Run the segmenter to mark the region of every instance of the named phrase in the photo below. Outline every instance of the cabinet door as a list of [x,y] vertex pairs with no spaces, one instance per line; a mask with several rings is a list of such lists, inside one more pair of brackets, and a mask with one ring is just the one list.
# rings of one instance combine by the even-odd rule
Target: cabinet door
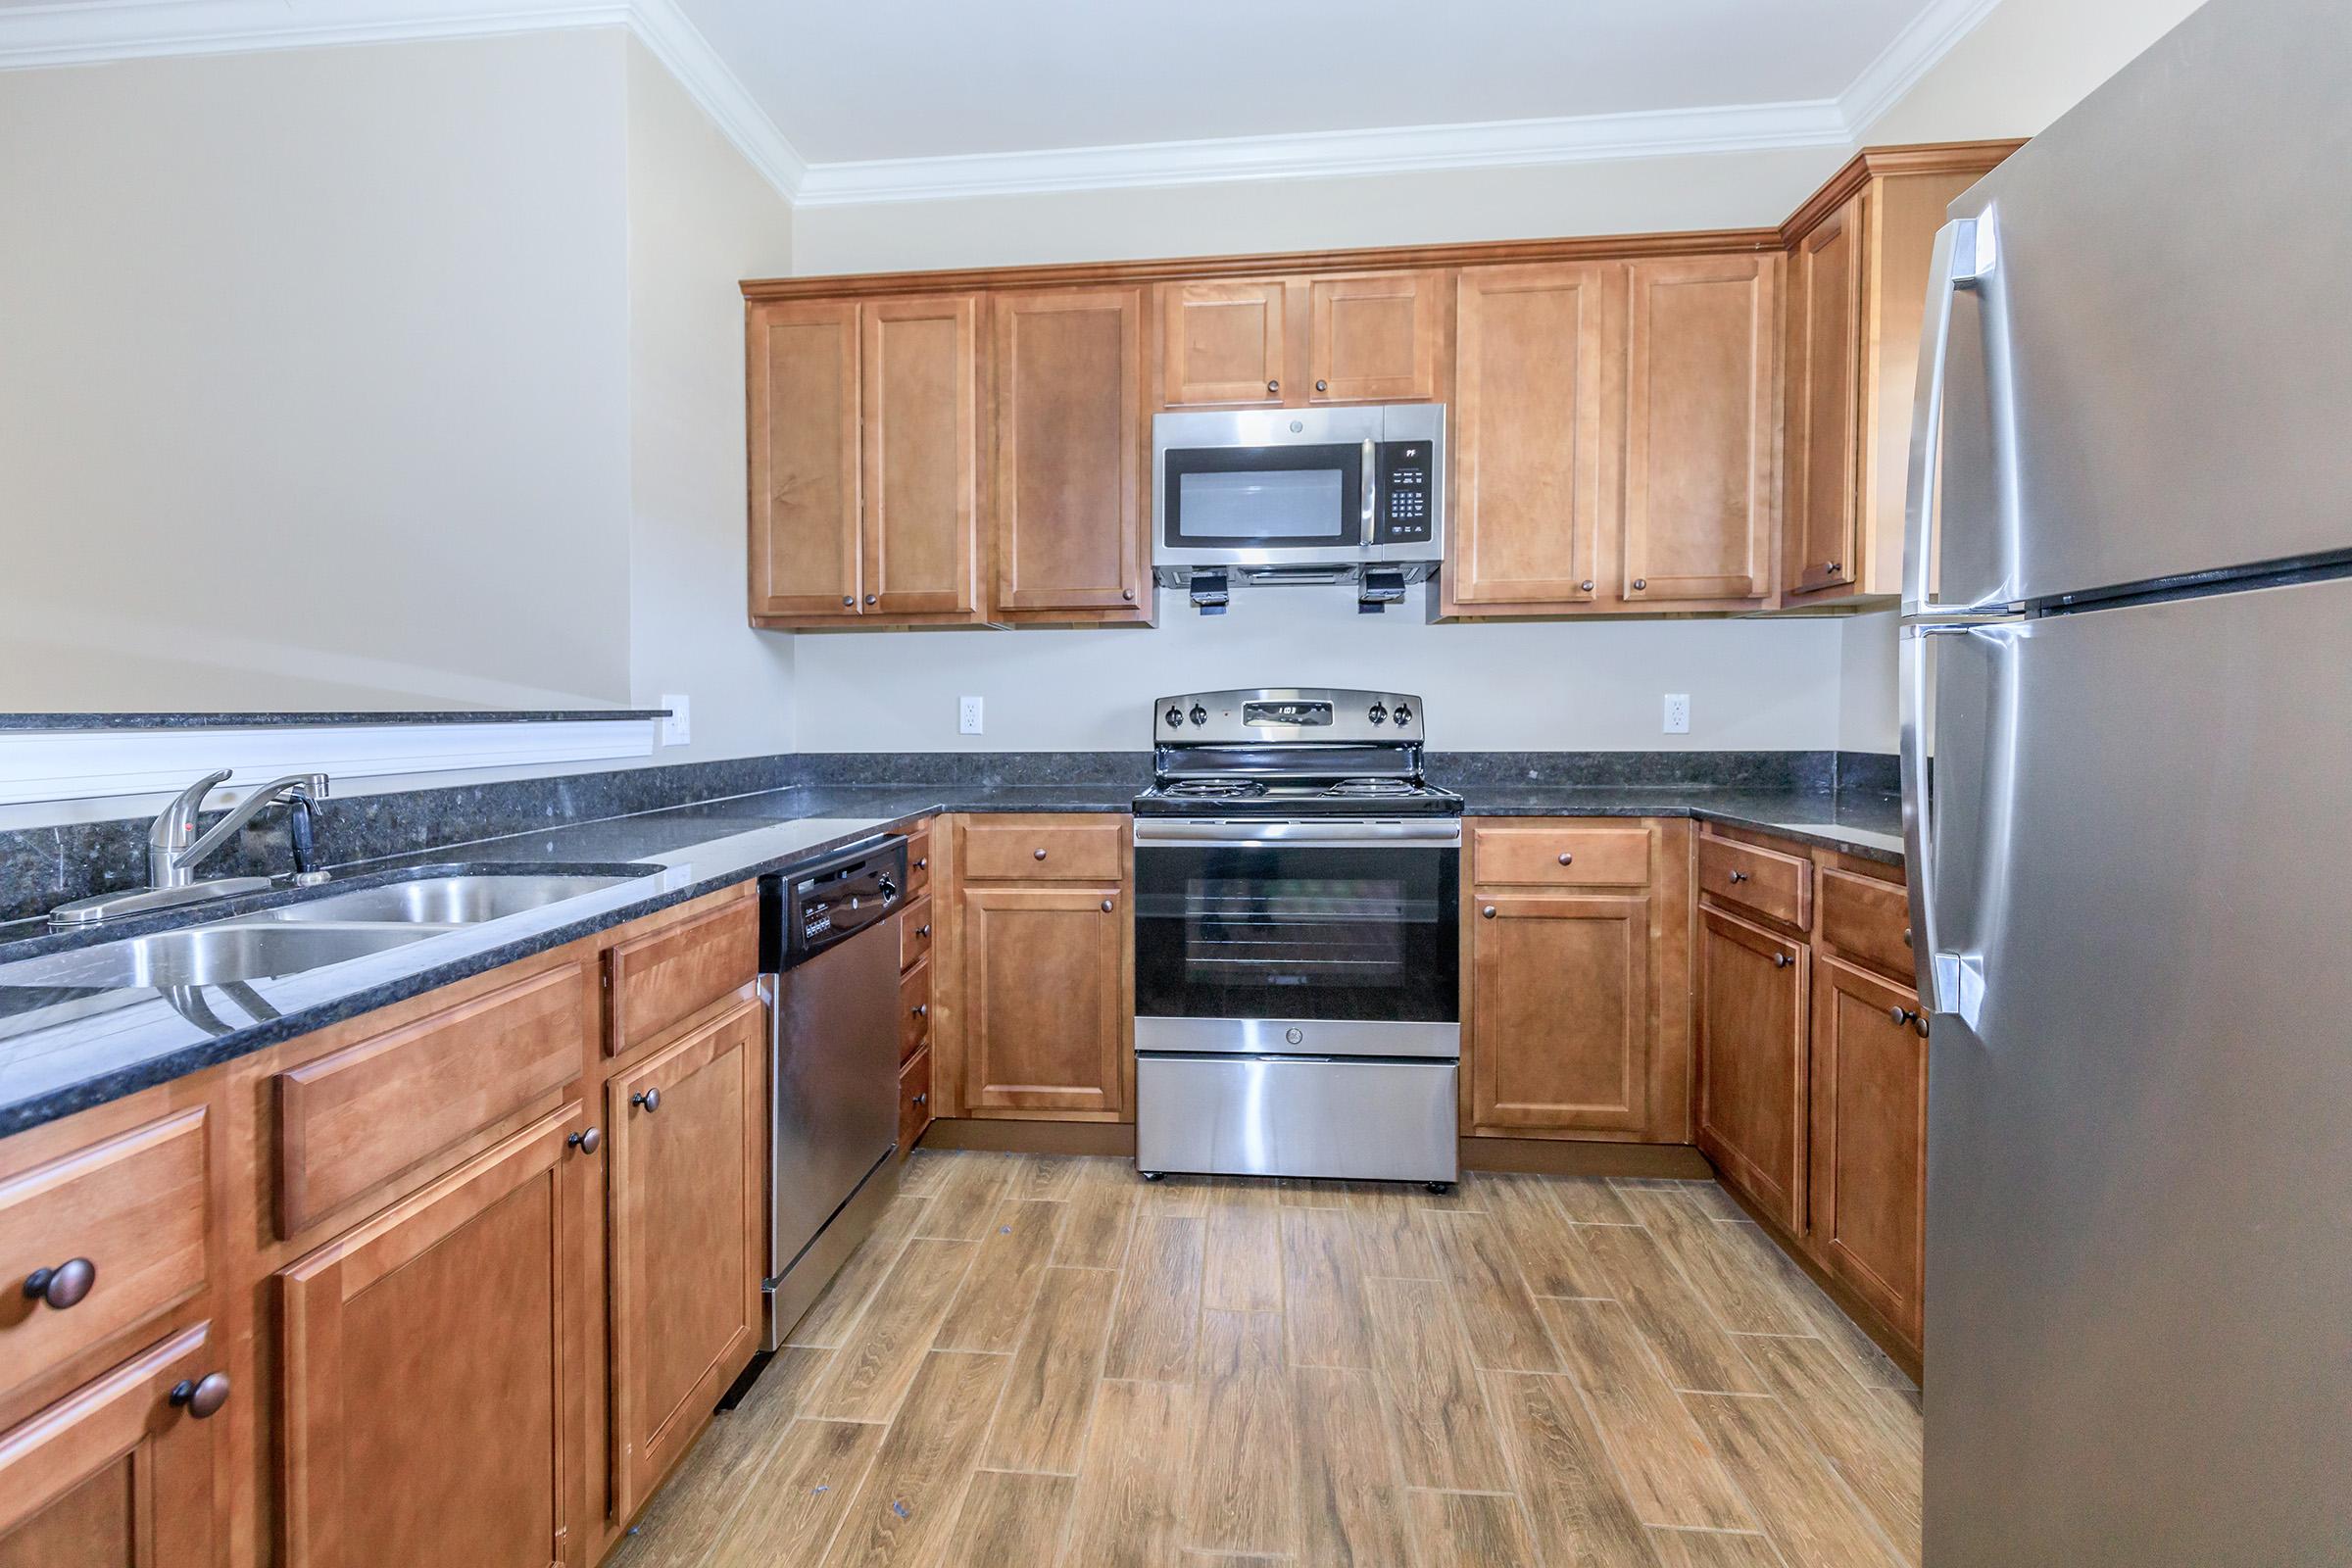
[[1561,1131],[1642,1132],[1648,1125],[1648,1080],[1653,1030],[1650,974],[1650,903],[1647,897],[1507,896],[1480,894],[1472,926],[1472,1121],[1480,1131]]
[[1792,1234],[1800,1231],[1803,1212],[1807,947],[1713,908],[1701,907],[1699,940],[1699,1012],[1698,1145],[1731,1180]]
[[863,502],[861,610],[875,615],[975,614],[979,609],[979,449],[978,295],[876,301],[862,307]]
[[281,1562],[289,1568],[353,1568],[375,1563],[465,1563],[482,1568],[537,1568],[577,1562],[584,1420],[580,1285],[589,1158],[566,1143],[587,1121],[576,1103],[549,1115],[394,1207],[292,1265],[282,1273],[279,1479],[283,1506]]
[[1281,404],[1285,340],[1285,284],[1279,280],[1266,281],[1175,283],[1161,286],[1163,404],[1170,406],[1216,404]]
[[1851,585],[1860,564],[1857,537],[1865,197],[1858,195],[1799,240],[1790,258],[1787,419],[1788,506],[1784,531],[1783,581],[1790,594]]
[[965,887],[961,901],[965,1006],[963,1104],[971,1114],[1051,1113],[1065,1119],[1117,1120],[1127,1111],[1129,1071],[1128,915],[1119,886]]
[[1148,517],[1144,492],[1143,295],[1131,288],[1006,294],[996,301],[996,482],[1000,610],[1007,619],[1051,618],[1067,612],[1120,612],[1144,619],[1150,604]]
[[1630,603],[1704,603],[1760,599],[1769,592],[1774,505],[1778,256],[1673,258],[1637,262],[1630,269],[1622,593]]
[[608,1083],[610,1265],[614,1516],[628,1519],[695,1436],[758,1346],[765,1258],[764,1008],[749,1000]]
[[1308,286],[1310,383],[1304,401],[1338,403],[1377,401],[1431,402],[1437,398],[1445,272],[1433,270],[1314,279]]
[[1477,269],[1462,271],[1458,282],[1455,402],[1453,423],[1453,511],[1442,590],[1458,606],[1560,606],[1589,603],[1595,599],[1603,501],[1602,470],[1611,290],[1622,286],[1623,269],[1605,264]]
[[1917,1348],[1923,1322],[1927,1042],[1919,1032],[1916,995],[1829,958],[1816,964],[1812,1014],[1809,1215],[1815,1251]]
[[225,1494],[216,1490],[215,1441],[226,1426],[208,1389],[202,1406],[173,1401],[175,1388],[194,1395],[201,1380],[220,1373],[225,1349],[210,1343],[210,1324],[193,1326],[36,1413],[0,1438],[0,1568],[194,1568],[217,1562],[226,1540]]
[[859,610],[859,354],[858,306],[853,302],[775,303],[755,307],[749,318],[747,383],[750,447],[750,607],[752,615],[803,618],[855,615]]

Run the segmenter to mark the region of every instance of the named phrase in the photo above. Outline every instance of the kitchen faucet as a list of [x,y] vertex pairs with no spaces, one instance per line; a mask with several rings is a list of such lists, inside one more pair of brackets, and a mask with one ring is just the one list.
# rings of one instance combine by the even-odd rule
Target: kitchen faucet
[[224,768],[192,783],[155,817],[148,832],[148,888],[97,896],[63,905],[49,913],[52,927],[72,927],[201,902],[269,890],[271,878],[247,876],[197,880],[194,870],[268,808],[283,804],[291,812],[295,885],[308,887],[325,879],[312,867],[312,814],[316,805],[329,797],[329,776],[316,772],[287,775],[257,788],[200,838],[196,834],[197,820],[212,790],[234,775]]

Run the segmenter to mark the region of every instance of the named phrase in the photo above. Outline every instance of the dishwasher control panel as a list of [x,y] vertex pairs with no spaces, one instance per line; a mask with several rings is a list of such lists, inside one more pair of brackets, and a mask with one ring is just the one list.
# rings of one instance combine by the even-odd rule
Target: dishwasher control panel
[[761,969],[773,973],[790,969],[889,917],[903,904],[906,875],[906,839],[891,836],[861,844],[767,878],[761,882]]

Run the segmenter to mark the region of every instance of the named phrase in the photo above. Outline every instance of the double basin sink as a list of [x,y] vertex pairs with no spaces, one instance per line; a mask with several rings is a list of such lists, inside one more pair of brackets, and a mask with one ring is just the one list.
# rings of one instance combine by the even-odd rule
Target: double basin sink
[[0,987],[172,989],[278,978],[398,949],[442,933],[538,909],[660,872],[658,866],[567,871],[435,873],[345,891],[323,890],[306,899],[200,924],[119,939],[0,965]]

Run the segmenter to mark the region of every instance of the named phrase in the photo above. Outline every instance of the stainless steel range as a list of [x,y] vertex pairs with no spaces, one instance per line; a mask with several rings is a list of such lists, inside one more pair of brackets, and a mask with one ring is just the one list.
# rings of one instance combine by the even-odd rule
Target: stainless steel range
[[1181,1172],[1451,1182],[1456,1179],[1459,1048],[1458,899],[1461,799],[1423,782],[1423,705],[1411,694],[1272,687],[1163,698],[1153,705],[1156,782],[1135,801],[1138,1168],[1148,1176]]

